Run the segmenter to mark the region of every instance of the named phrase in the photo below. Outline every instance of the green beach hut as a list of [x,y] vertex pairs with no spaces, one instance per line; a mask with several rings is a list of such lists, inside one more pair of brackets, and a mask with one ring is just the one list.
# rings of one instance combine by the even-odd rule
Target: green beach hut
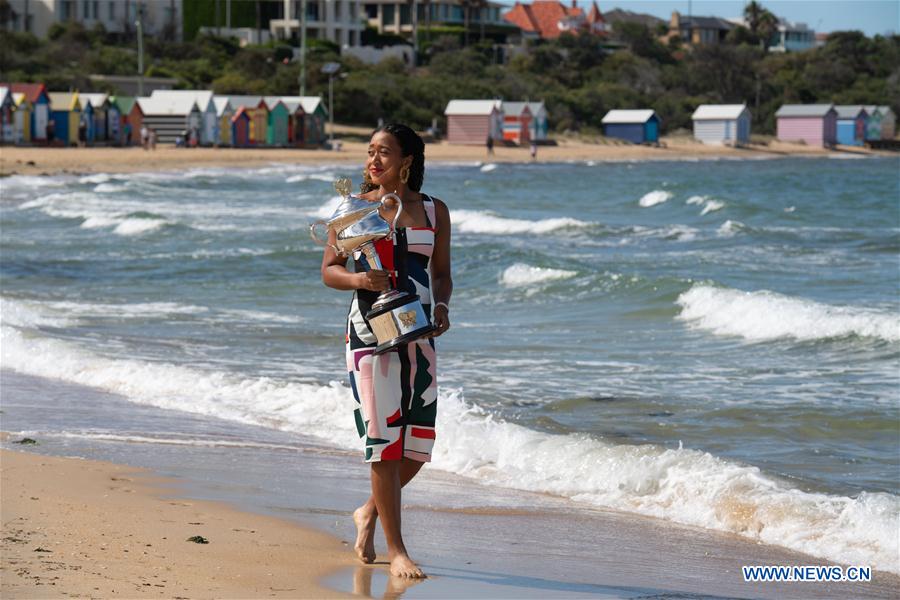
[[280,98],[271,96],[264,98],[268,109],[268,118],[266,134],[266,141],[269,146],[277,146],[282,147],[288,145],[288,135],[290,115],[290,110]]

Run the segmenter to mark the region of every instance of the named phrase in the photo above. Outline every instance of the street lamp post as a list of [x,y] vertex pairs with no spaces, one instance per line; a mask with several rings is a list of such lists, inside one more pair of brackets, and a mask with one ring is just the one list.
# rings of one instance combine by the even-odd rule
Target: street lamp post
[[143,52],[142,29],[142,23],[140,17],[135,22],[137,34],[138,50],[138,96],[144,96],[143,75],[144,70],[143,65]]
[[340,63],[328,62],[321,68],[321,72],[328,75],[329,79],[329,121],[330,125],[329,142],[330,149],[334,150],[334,124],[333,101],[333,80],[334,76],[340,69]]

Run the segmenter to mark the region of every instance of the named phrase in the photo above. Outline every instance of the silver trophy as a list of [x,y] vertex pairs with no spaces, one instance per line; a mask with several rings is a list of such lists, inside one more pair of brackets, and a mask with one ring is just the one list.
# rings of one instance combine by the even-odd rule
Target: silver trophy
[[[350,195],[351,184],[349,179],[342,178],[335,181],[334,188],[344,199],[330,218],[311,223],[310,230],[313,240],[323,245],[327,244],[316,235],[316,228],[322,226],[335,233],[335,243],[331,247],[340,255],[349,255],[358,251],[363,262],[370,270],[383,270],[383,266],[374,246],[375,242],[382,239],[391,239],[396,231],[396,225],[403,209],[402,199],[394,193],[385,194],[377,203]],[[436,330],[426,315],[418,295],[396,289],[390,289],[380,294],[365,317],[378,341],[374,354],[380,354],[429,335]],[[388,223],[380,214],[380,208],[392,208],[397,205],[397,211],[392,223]]]

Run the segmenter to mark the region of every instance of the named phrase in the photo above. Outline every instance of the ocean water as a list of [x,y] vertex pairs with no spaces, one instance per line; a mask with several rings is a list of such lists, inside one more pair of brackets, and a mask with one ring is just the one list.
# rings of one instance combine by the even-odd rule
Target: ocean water
[[[453,222],[453,329],[438,341],[440,395],[435,467],[496,488],[516,488],[558,495],[577,506],[610,508],[740,535],[832,560],[900,573],[900,187],[896,158],[854,160],[808,159],[541,164],[429,164],[424,190],[448,202]],[[308,222],[329,215],[337,200],[330,181],[359,167],[274,165],[255,169],[197,169],[174,173],[8,178],[0,180],[0,310],[3,367],[113,391],[132,402],[258,426],[343,449],[358,449],[343,358],[343,326],[350,294],[327,289],[319,282],[320,249],[308,238]],[[121,431],[49,418],[40,435],[122,440]],[[136,411],[131,438],[145,444],[161,434]],[[179,444],[259,443],[266,440],[211,440],[198,435]],[[128,404],[114,421],[129,421]]]

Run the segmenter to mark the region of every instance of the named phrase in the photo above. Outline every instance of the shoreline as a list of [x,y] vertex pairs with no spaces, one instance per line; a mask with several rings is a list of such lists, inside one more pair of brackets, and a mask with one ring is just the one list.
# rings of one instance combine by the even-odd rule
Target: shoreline
[[[366,154],[366,143],[357,141],[343,141],[340,151],[309,149],[262,148],[198,148],[184,149],[166,145],[147,152],[138,147],[124,147],[57,148],[4,146],[0,150],[0,177],[15,175],[47,175],[179,170],[190,168],[260,167],[277,163],[316,165],[342,163],[362,163]],[[610,143],[591,143],[564,139],[556,146],[539,146],[537,163],[552,163],[572,161],[635,161],[769,159],[800,157],[850,157],[899,156],[895,153],[852,147],[841,147],[831,150],[781,142],[772,142],[767,145],[753,144],[744,148],[705,145],[687,138],[664,139],[665,146],[657,147]],[[484,147],[456,145],[441,142],[426,145],[426,163],[458,162],[532,163],[528,148],[497,146],[493,155],[487,155]]]
[[[320,579],[353,563],[345,545],[333,537],[280,519],[243,512],[218,502],[186,500],[170,496],[169,481],[140,468],[100,461],[52,456],[1,449],[0,458],[3,485],[2,596],[12,598],[90,597],[339,598],[347,595],[319,585]],[[187,541],[198,534],[208,540],[206,544]]]
[[[404,531],[408,547],[430,577],[404,591],[387,575],[382,535],[375,536],[379,559],[373,567],[358,564],[350,546],[355,534],[350,515],[369,491],[368,475],[358,453],[313,446],[299,434],[237,424],[211,417],[136,404],[119,395],[63,381],[24,375],[4,369],[4,426],[16,440],[25,434],[40,441],[32,453],[10,448],[10,435],[1,436],[4,514],[3,571],[29,570],[4,579],[2,593],[11,597],[46,597],[66,580],[85,587],[86,595],[106,597],[126,584],[148,589],[147,596],[234,597],[298,597],[298,578],[310,583],[311,597],[326,597],[383,590],[409,597],[633,598],[686,594],[720,597],[780,598],[807,592],[821,598],[894,598],[900,577],[877,570],[871,583],[744,583],[739,572],[742,565],[834,564],[830,561],[730,534],[612,510],[582,508],[560,497],[482,485],[439,470],[426,470],[404,494]],[[80,423],[97,423],[102,418],[108,429],[101,436],[83,435]],[[11,469],[10,455],[43,467]],[[125,434],[151,421],[154,428],[136,439]],[[210,539],[210,545],[195,545],[185,540],[196,534]],[[17,525],[15,510],[29,510],[26,525]],[[68,471],[53,471],[58,462]]]

